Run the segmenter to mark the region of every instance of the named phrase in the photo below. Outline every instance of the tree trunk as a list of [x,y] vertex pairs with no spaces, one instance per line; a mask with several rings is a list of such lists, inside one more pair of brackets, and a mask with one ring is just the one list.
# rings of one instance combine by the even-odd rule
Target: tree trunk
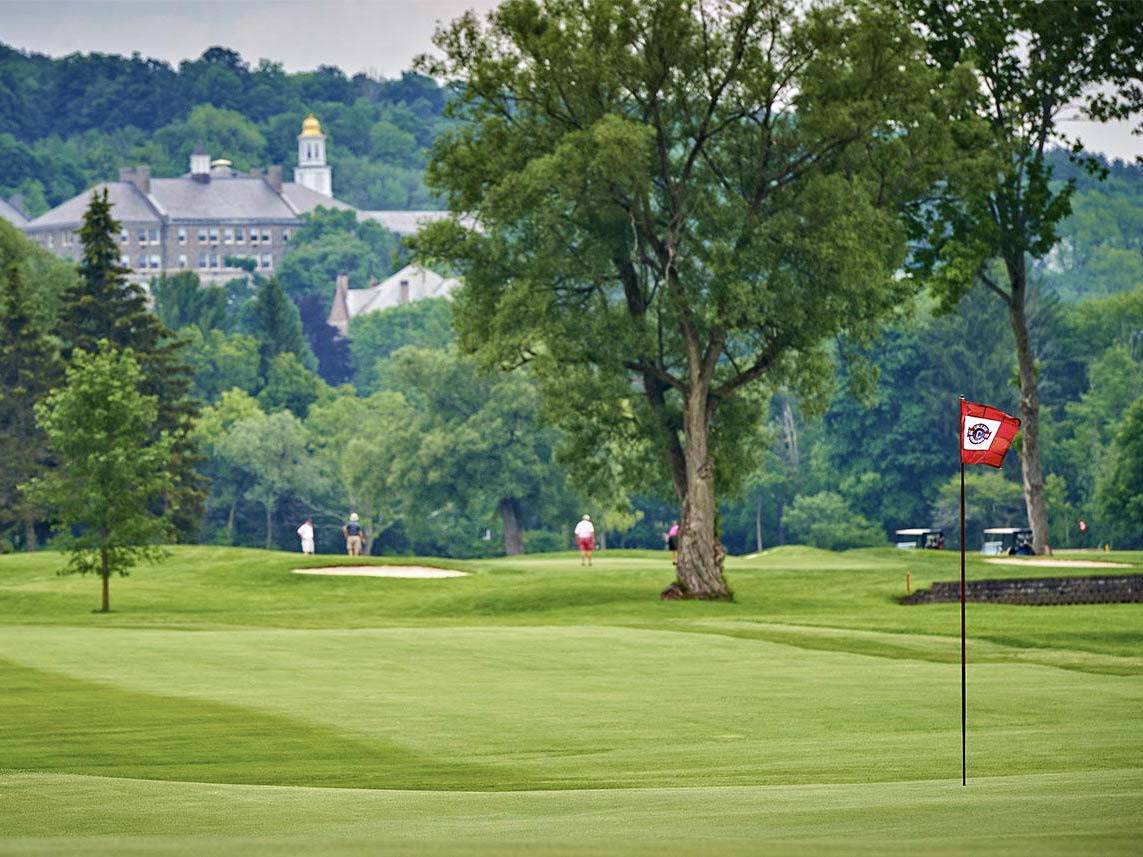
[[267,550],[272,549],[272,520],[273,506],[268,503],[265,506],[266,513],[265,517],[266,525],[266,542],[265,546]]
[[102,545],[100,549],[101,567],[100,571],[102,596],[100,612],[105,613],[110,612],[109,586],[110,572],[108,551],[106,545]]
[[507,555],[518,555],[524,553],[523,535],[520,523],[520,511],[518,499],[510,498],[503,498],[498,505],[498,510],[502,517],[504,550]]
[[35,552],[38,547],[38,541],[35,526],[35,521],[31,520],[25,520],[25,550],[28,552]]
[[759,553],[763,551],[762,511],[763,503],[763,498],[760,493],[757,499],[755,521],[756,549]]
[[236,507],[238,503],[237,496],[230,505],[228,515],[226,527],[227,537],[227,544],[234,545]]
[[1016,344],[1020,389],[1019,414],[1021,421],[1022,444],[1020,454],[1024,494],[1028,523],[1033,532],[1033,549],[1036,554],[1050,554],[1048,519],[1040,449],[1039,423],[1040,407],[1034,357],[1026,317],[1026,273],[1022,257],[1017,264],[1009,264],[1008,270],[1012,293],[1009,309],[1010,321]]
[[731,594],[723,578],[723,563],[726,551],[716,536],[715,466],[708,449],[710,418],[707,383],[697,383],[693,380],[687,395],[684,411],[686,486],[679,536],[679,547],[677,561],[677,583],[664,592],[664,597],[680,597],[702,599],[729,598]]

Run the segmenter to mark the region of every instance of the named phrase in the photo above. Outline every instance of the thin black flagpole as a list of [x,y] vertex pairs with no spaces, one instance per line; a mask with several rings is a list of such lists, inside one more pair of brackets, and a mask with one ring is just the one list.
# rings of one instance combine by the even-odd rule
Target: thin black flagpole
[[966,749],[966,620],[965,616],[966,586],[965,566],[966,562],[965,488],[965,473],[963,459],[960,465],[960,534],[961,556],[960,599],[961,629],[961,698],[962,728],[962,786],[966,785],[967,754]]

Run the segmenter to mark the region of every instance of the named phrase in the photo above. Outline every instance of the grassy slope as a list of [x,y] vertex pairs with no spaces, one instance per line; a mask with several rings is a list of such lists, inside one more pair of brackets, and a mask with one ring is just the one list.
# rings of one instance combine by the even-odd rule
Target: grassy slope
[[[477,574],[444,582],[290,576],[299,557],[255,551],[181,547],[167,563],[113,583],[114,615],[93,615],[96,581],[56,577],[57,556],[0,558],[0,677],[5,709],[0,732],[0,787],[15,813],[0,813],[0,851],[199,850],[204,847],[281,850],[283,837],[305,849],[349,851],[382,843],[393,849],[598,849],[605,844],[684,851],[814,847],[820,851],[963,849],[1047,853],[1132,852],[1138,837],[1131,820],[1143,791],[1143,605],[1030,608],[970,604],[970,790],[959,788],[959,613],[957,605],[898,606],[907,567],[917,586],[958,575],[957,556],[866,551],[837,556],[795,548],[729,562],[735,604],[660,603],[653,597],[670,574],[661,554],[611,553],[586,571],[569,555],[453,565]],[[973,561],[970,576],[1058,575],[1058,570],[983,565]],[[1139,570],[1143,554],[1114,554]]]

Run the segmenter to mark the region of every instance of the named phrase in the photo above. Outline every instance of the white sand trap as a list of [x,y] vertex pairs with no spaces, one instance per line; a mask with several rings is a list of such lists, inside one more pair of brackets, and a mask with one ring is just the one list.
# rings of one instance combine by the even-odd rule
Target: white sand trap
[[418,566],[341,566],[333,567],[293,569],[293,573],[301,574],[335,576],[356,576],[419,579],[435,579],[468,576],[468,572]]
[[996,564],[1024,565],[1035,566],[1074,568],[1129,568],[1130,566],[1123,564],[1103,561],[1054,559],[1043,558],[1039,559],[1033,558],[1028,559],[1014,558],[987,559],[986,562]]

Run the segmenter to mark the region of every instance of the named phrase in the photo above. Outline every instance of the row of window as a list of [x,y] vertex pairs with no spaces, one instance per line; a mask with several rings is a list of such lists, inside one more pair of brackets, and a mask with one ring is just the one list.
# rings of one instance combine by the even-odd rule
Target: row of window
[[[197,244],[246,244],[255,245],[272,243],[272,230],[267,227],[251,227],[239,226],[227,227],[199,226],[196,231]],[[150,227],[141,227],[136,230],[136,240],[139,245],[161,245],[160,229]],[[188,229],[180,226],[175,233],[178,245],[186,245],[188,241]],[[72,232],[61,233],[60,246],[69,246],[72,239]],[[130,231],[124,227],[119,236],[120,242],[126,244],[130,239]],[[290,228],[282,228],[282,242],[289,242],[291,232]],[[48,246],[53,246],[53,235],[48,233]]]
[[[60,247],[69,247],[74,245],[76,240],[75,234],[68,231],[60,232],[58,243]],[[56,246],[56,239],[54,233],[49,232],[46,236],[46,246],[52,248]]]
[[[150,255],[144,254],[139,254],[134,266],[134,270],[159,269],[161,266],[161,259],[159,255],[155,254]],[[121,255],[120,262],[123,267],[132,268],[131,259],[129,255]]]
[[[217,270],[225,266],[223,261],[224,257],[214,253],[198,253],[197,260],[197,269],[210,269]],[[161,257],[156,254],[139,254],[133,267],[135,271],[152,269],[157,270],[161,268]],[[257,258],[259,270],[270,270],[273,265],[273,257],[269,254],[263,254]],[[180,253],[177,257],[177,268],[182,269],[188,268],[188,256]],[[119,260],[124,267],[132,268],[130,255],[122,255]]]
[[[248,243],[252,245],[272,243],[272,232],[270,228],[264,227],[250,227],[236,226],[234,227],[198,227],[196,236],[198,244],[217,244],[221,243],[227,245]],[[176,235],[178,244],[185,245],[188,239],[188,234],[186,228],[178,228]],[[284,228],[282,232],[282,240],[288,243],[290,236],[290,229]]]

